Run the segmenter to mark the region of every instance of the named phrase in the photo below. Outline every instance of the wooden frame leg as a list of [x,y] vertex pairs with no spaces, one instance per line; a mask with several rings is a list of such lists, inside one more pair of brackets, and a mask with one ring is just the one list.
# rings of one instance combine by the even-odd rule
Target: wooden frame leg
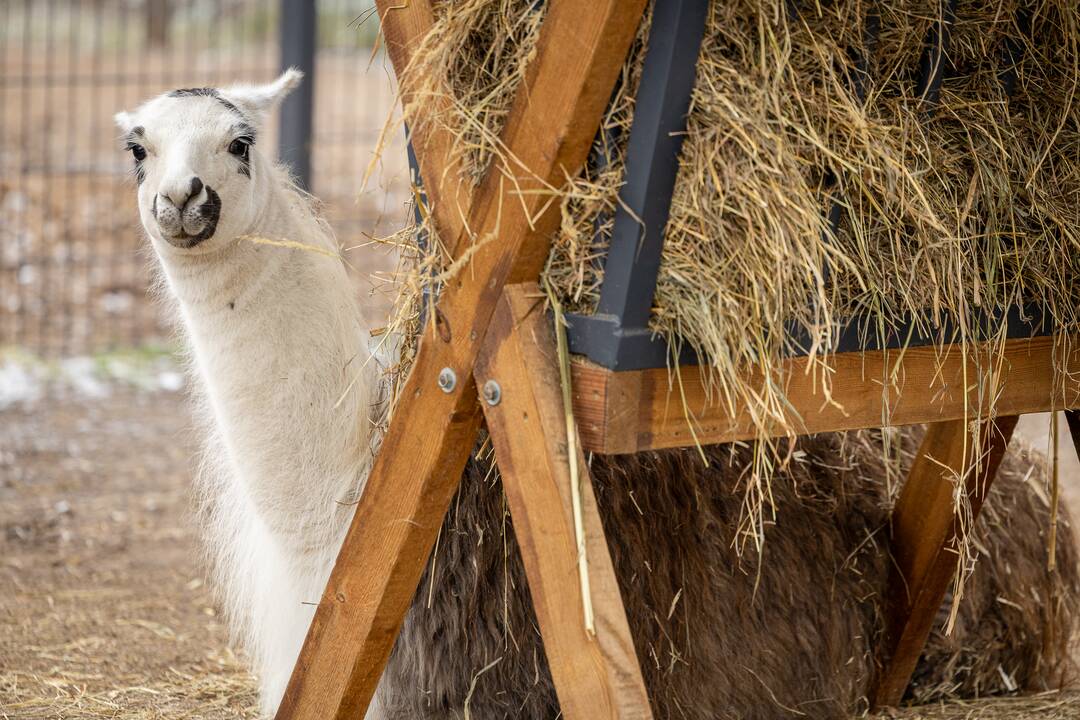
[[[443,288],[436,313],[438,332],[424,337],[311,626],[276,716],[278,720],[353,720],[363,717],[387,662],[478,431],[480,414],[470,376],[503,287],[511,278],[537,277],[547,256],[551,234],[558,226],[558,206],[550,193],[582,168],[644,10],[645,0],[551,0],[543,20],[535,54],[507,116],[500,139],[507,150],[494,159],[471,200],[459,237],[443,239],[455,252],[474,245],[468,269]],[[432,16],[430,0],[395,3],[379,0],[384,32],[397,35],[390,44],[398,61],[404,58],[402,43],[417,37]],[[440,390],[436,379],[445,372],[461,379]],[[442,182],[432,177],[426,186],[441,194]],[[435,216],[455,211],[444,201]],[[443,219],[442,229],[456,227]]]
[[549,663],[564,717],[570,720],[649,719],[653,718],[582,450],[576,449],[588,575],[595,634],[585,630],[583,591],[579,581],[571,473],[564,412],[553,333],[541,304],[542,296],[534,284],[506,286],[474,374],[479,388],[492,379],[500,385],[501,396],[497,404],[483,404]]
[[967,421],[957,420],[930,424],[893,512],[892,521],[892,549],[894,564],[889,583],[887,631],[888,656],[873,697],[875,706],[896,706],[902,698],[957,567],[957,537],[963,530],[955,516],[953,497],[955,477],[963,478],[974,520],[976,519],[1018,420],[1018,416],[1005,416],[981,425],[983,456],[975,458]]

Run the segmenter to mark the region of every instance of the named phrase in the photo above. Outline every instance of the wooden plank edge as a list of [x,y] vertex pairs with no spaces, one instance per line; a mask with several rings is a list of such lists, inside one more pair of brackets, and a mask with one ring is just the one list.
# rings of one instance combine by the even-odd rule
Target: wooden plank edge
[[[783,362],[780,375],[787,379],[787,396],[798,414],[789,424],[797,435],[944,421],[976,416],[979,400],[974,390],[966,397],[954,387],[963,376],[962,347],[950,346],[839,354],[818,359],[819,371],[809,372],[807,358],[792,358]],[[605,454],[621,454],[646,450],[753,440],[761,436],[746,413],[730,414],[707,389],[697,366],[680,368],[681,388],[670,383],[668,369],[615,372],[576,357],[572,361],[575,412],[585,450]],[[993,407],[998,416],[1080,408],[1080,336],[1009,340],[1004,344],[1001,388]],[[820,362],[832,368],[832,404],[827,403],[821,387]],[[986,346],[968,351],[968,372],[972,373],[977,352],[988,358]],[[777,423],[767,435],[777,437],[790,434],[786,426]],[[888,387],[882,377],[894,379]],[[1064,359],[1061,342],[1069,352]],[[938,353],[943,358],[940,372]]]
[[501,384],[500,402],[483,404],[495,450],[544,645],[563,716],[569,720],[652,720],[651,708],[583,452],[576,448],[583,528],[586,548],[589,604],[594,618],[592,635],[585,629],[585,591],[579,577],[569,450],[554,338],[548,318],[541,310],[544,296],[534,282],[506,287],[473,376],[480,389],[489,379]]

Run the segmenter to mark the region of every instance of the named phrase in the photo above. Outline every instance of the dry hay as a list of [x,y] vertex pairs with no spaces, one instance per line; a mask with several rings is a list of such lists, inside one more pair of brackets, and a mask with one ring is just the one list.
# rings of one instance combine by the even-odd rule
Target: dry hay
[[[878,31],[867,29],[867,9],[857,0],[810,6],[771,0],[744,0],[711,5],[665,241],[652,325],[675,344],[688,342],[702,354],[718,402],[749,412],[761,438],[744,481],[744,528],[737,541],[759,550],[774,512],[769,481],[789,460],[768,436],[792,418],[778,362],[791,348],[787,327],[805,330],[825,399],[831,395],[827,356],[844,321],[854,315],[869,315],[868,332],[887,335],[903,317],[965,349],[971,340],[1004,341],[1005,324],[982,328],[980,313],[1031,300],[1042,301],[1063,331],[1080,331],[1080,164],[1080,138],[1074,96],[1079,79],[1080,9],[1066,0],[958,0],[940,103],[915,96],[919,62],[929,33],[942,19],[943,3],[893,0],[876,4]],[[417,90],[403,113],[414,127],[436,123],[456,137],[457,173],[474,185],[501,148],[496,137],[534,51],[545,4],[519,0],[442,3],[436,24],[408,71]],[[646,20],[626,62],[587,169],[562,190],[562,219],[544,278],[570,310],[590,311],[596,301],[647,36]],[[408,266],[394,329],[412,339],[420,328],[422,303],[432,303],[441,282],[468,265],[469,249],[452,259],[421,206],[422,223],[394,237]],[[974,414],[992,418],[999,374],[992,355],[969,381],[978,391]],[[976,551],[965,541],[954,586],[957,603]],[[838,203],[842,210],[838,233],[831,232],[826,211]],[[415,346],[406,341],[398,371],[403,378]],[[964,493],[955,493],[958,516],[971,517]],[[985,455],[980,434],[972,432],[974,457]],[[765,382],[749,384],[747,370],[756,366]],[[956,323],[950,337],[939,324],[946,314]],[[903,378],[882,378],[885,389]]]
[[202,718],[247,720],[258,718],[256,685],[253,678],[233,657],[222,658],[219,665],[204,672],[172,670],[166,678],[148,679],[143,683],[89,691],[83,678],[59,668],[50,676],[18,671],[0,672],[0,718],[17,718],[24,720],[54,718],[77,719],[122,718],[126,720],[164,720],[174,718]]
[[[1068,0],[959,1],[945,81],[936,107],[915,96],[919,61],[928,32],[944,11],[936,0],[876,2],[880,29],[875,35],[865,29],[867,6],[856,0],[791,9],[777,0],[715,3],[710,10],[665,246],[653,327],[668,337],[694,344],[719,371],[773,358],[785,343],[784,324],[795,321],[827,350],[837,323],[858,311],[874,311],[885,324],[926,309],[970,321],[973,311],[1033,299],[1047,301],[1056,318],[1075,328],[1080,294],[1076,280],[1080,211],[1074,201],[1080,191],[1080,138],[1074,94],[1080,81],[1080,9]],[[410,68],[414,101],[404,112],[411,123],[437,123],[457,137],[458,171],[475,183],[499,150],[497,136],[534,49],[545,4],[519,0],[442,3],[443,12]],[[589,168],[565,194],[563,221],[546,275],[571,310],[591,311],[595,304],[611,214],[614,209],[648,27],[646,20],[609,106]],[[844,206],[840,234],[831,234],[826,216],[834,201]],[[1018,60],[1011,98],[1002,83],[1009,53]],[[860,71],[859,57],[870,57],[869,72]]]
[[1051,692],[1029,697],[998,698],[973,701],[953,701],[936,705],[921,706],[899,710],[888,710],[874,716],[875,720],[1074,720],[1080,717],[1080,693],[1070,692]]

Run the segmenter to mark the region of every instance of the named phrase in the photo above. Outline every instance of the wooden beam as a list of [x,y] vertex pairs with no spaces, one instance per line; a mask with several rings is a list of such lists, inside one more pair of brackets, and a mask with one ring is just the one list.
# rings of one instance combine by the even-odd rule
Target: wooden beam
[[897,705],[902,698],[958,565],[958,551],[965,529],[954,512],[954,489],[957,481],[964,484],[972,515],[971,522],[976,520],[1018,420],[1018,416],[1004,416],[980,425],[982,454],[975,453],[973,439],[966,420],[952,420],[930,424],[893,512],[891,523],[893,565],[886,600],[888,604],[886,665],[877,681],[873,704],[878,707]]
[[[783,362],[777,380],[785,389],[791,407],[786,422],[799,434],[944,421],[970,416],[974,408],[987,407],[986,389],[973,382],[979,368],[994,367],[997,388],[994,405],[998,415],[1015,415],[1066,408],[1080,408],[1080,337],[1071,338],[1071,350],[1063,359],[1061,338],[1047,337],[1006,341],[999,363],[995,349],[973,345],[965,356],[960,346],[928,347],[840,354],[829,357],[832,402],[826,402],[820,366],[815,372],[806,358],[793,358]],[[573,367],[575,413],[585,450],[609,454],[694,445],[750,440],[759,435],[745,407],[729,408],[719,402],[719,392],[709,393],[698,367],[681,367],[682,391],[670,385],[668,369],[613,372],[576,358]],[[752,387],[761,387],[761,375],[754,373],[747,378]],[[783,424],[777,423],[774,435],[786,434]],[[693,418],[695,432],[691,434],[688,415]]]
[[582,588],[579,580],[572,483],[565,415],[551,320],[541,309],[542,295],[535,284],[507,285],[475,371],[477,387],[492,379],[501,387],[501,400],[484,408],[544,644],[563,715],[568,720],[652,719],[651,711],[583,452],[575,448],[586,550],[588,583],[595,634],[586,631]]
[[435,15],[430,0],[376,0],[382,35],[399,84],[399,99],[403,108],[408,108],[414,113],[409,139],[413,146],[423,181],[427,204],[439,236],[452,239],[462,235],[471,204],[472,188],[459,181],[460,169],[453,158],[454,139],[447,129],[438,123],[428,121],[450,108],[449,96],[440,95],[419,97],[416,91],[417,79],[410,77],[409,71],[416,51],[435,23]]
[[[478,430],[479,414],[470,374],[503,286],[512,274],[538,274],[558,219],[558,206],[549,193],[580,171],[644,10],[644,0],[551,0],[542,26],[537,52],[510,111],[502,137],[507,152],[490,169],[470,205],[467,227],[476,230],[453,245],[463,247],[465,241],[479,244],[467,271],[447,283],[436,309],[438,332],[424,337],[277,715],[278,720],[343,720],[363,717],[394,643]],[[460,379],[450,392],[441,392],[435,381],[445,367]]]

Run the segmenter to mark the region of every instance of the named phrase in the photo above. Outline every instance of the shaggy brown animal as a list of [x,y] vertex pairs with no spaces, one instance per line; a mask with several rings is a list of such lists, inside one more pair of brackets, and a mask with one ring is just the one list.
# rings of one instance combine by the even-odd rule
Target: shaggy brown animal
[[[882,602],[888,568],[888,496],[880,432],[799,438],[789,467],[773,481],[776,520],[767,530],[763,556],[733,550],[743,496],[739,484],[754,448],[742,444],[707,448],[708,469],[694,449],[616,457],[593,457],[591,468],[637,651],[657,718],[847,718],[866,709],[866,695],[881,660]],[[387,670],[400,694],[379,697],[389,718],[554,719],[558,706],[497,474],[485,460],[471,461]],[[1014,450],[1007,456],[977,528],[980,560],[967,586],[955,632],[948,638],[935,631],[916,673],[912,692],[923,701],[949,694],[992,694],[1016,688],[1036,690],[1060,684],[1068,665],[1066,647],[1076,616],[1080,581],[1072,535],[1065,517],[1060,518],[1056,573],[1047,572],[1045,533],[1049,519],[1038,463]],[[899,450],[891,471],[906,470],[921,431],[909,430],[892,436]]]

